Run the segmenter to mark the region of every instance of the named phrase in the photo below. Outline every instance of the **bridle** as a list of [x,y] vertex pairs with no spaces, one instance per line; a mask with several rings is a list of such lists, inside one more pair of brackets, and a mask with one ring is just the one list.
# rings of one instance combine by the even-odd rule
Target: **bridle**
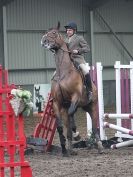
[[[56,32],[57,36],[51,36],[49,31],[48,33],[43,36],[46,36],[54,40],[51,41],[55,43],[52,44],[56,44],[56,42],[58,39],[59,37],[61,40],[61,34],[57,33]],[[62,48],[60,48],[62,51],[67,52],[71,54],[71,51],[67,50],[65,50]],[[54,50],[55,49],[50,50],[53,52]]]

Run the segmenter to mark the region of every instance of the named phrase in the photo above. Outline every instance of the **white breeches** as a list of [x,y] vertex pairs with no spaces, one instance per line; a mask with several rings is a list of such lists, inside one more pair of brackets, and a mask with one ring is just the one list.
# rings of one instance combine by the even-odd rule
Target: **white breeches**
[[89,67],[88,63],[83,64],[85,63],[83,63],[78,66],[81,68],[81,69],[84,75],[88,74],[90,69],[90,65]]

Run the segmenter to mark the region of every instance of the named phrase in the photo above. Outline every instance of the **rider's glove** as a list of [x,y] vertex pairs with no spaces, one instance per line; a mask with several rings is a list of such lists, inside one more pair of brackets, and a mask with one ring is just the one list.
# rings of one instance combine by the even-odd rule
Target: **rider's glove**
[[78,54],[79,51],[76,49],[74,51],[73,49],[73,54]]

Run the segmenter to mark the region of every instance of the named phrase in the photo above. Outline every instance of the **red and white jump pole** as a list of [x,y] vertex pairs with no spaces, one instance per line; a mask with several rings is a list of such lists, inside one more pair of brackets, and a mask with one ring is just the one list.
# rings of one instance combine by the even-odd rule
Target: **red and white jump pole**
[[[130,81],[130,104],[131,106],[130,113],[133,114],[133,63],[131,60],[130,65],[122,65],[121,66],[120,61],[116,61],[114,68],[115,68],[116,85],[116,114],[121,114],[122,112],[122,106],[121,108],[122,102],[121,95],[125,93],[122,93],[121,76],[121,69],[129,69],[130,71],[129,75]],[[121,119],[117,118],[119,119],[116,119],[117,123],[118,126],[122,126],[122,122]],[[120,137],[122,137],[122,132],[121,134],[118,130],[115,136]],[[131,120],[131,129],[133,129],[133,120]],[[124,101],[126,101],[125,99]],[[128,93],[128,90],[127,91]]]
[[[125,133],[129,135],[133,136],[133,130],[130,130],[116,125],[106,122],[104,122],[104,126],[105,128],[109,128],[114,129],[120,132]],[[127,146],[133,145],[133,140],[129,140],[129,141],[119,143],[111,145],[111,149],[116,149]]]
[[118,126],[107,122],[104,122],[104,126],[105,128],[109,128],[114,129],[123,133],[125,133],[133,136],[133,130],[129,130],[129,129]]
[[127,141],[115,144],[111,145],[111,149],[116,149],[127,146],[133,145],[133,140],[128,140],[130,141]]
[[[131,60],[130,65],[121,65],[119,61],[117,61],[114,67],[115,68],[116,80],[116,113],[112,114],[104,113],[104,108],[103,89],[103,79],[102,72],[103,68],[101,64],[102,63],[97,63],[97,80],[98,98],[99,115],[100,133],[101,140],[106,140],[107,138],[105,134],[105,125],[108,125],[108,127],[117,130],[117,134],[115,134],[116,137],[133,138],[132,135],[133,137],[133,63]],[[131,113],[122,113],[121,106],[122,101],[121,98],[121,68],[126,68],[130,70],[130,91],[130,101],[131,109],[129,112]],[[132,119],[131,122],[131,128],[132,130],[127,129],[122,127],[121,119]],[[107,119],[116,119],[117,123],[117,125],[115,125],[107,123],[106,122],[104,126],[104,120]]]
[[127,113],[123,114],[113,114],[109,113],[111,114],[106,113],[102,116],[106,119],[110,118],[113,119],[117,119],[115,118],[122,119],[133,119],[133,114],[125,114]]

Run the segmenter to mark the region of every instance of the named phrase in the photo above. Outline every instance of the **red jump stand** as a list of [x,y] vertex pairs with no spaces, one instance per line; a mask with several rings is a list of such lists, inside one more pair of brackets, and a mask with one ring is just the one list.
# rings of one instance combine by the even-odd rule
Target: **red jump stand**
[[10,104],[11,89],[15,87],[12,85],[8,85],[8,74],[7,70],[3,70],[1,66],[0,67],[0,177],[5,177],[9,176],[12,177],[18,176],[23,177],[32,177],[32,171],[27,161],[25,161],[24,154],[25,149],[26,145],[26,141],[24,133],[24,124],[22,114],[17,117],[16,117],[12,108]]

